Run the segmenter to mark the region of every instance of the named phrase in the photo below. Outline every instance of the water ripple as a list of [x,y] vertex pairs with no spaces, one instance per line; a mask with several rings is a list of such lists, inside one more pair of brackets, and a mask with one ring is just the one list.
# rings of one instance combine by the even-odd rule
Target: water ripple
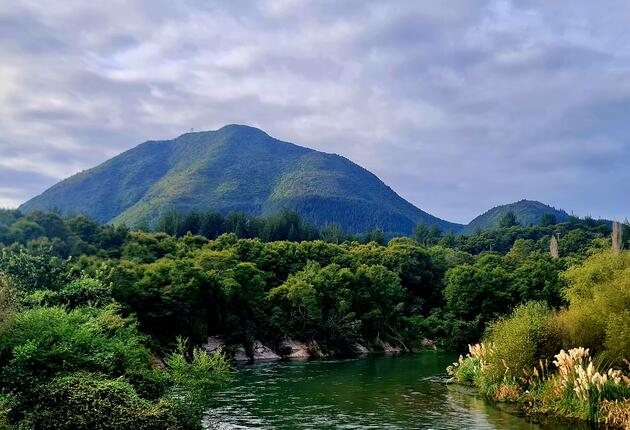
[[443,369],[454,359],[449,355],[430,352],[396,357],[374,357],[362,359],[319,361],[301,361],[249,366],[240,368],[231,387],[220,394],[205,416],[206,429],[230,430],[253,429],[269,430],[300,429],[308,430],[347,429],[378,429],[493,430],[567,430],[574,427],[558,424],[537,425],[498,409],[479,398],[458,390],[448,389]]

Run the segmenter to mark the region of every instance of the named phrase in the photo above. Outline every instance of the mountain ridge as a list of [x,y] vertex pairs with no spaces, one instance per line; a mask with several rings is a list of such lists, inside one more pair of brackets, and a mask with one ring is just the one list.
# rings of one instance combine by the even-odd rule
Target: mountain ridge
[[186,133],[174,139],[147,141],[96,166],[67,178],[20,206],[23,211],[58,209],[63,213],[82,212],[101,222],[124,223],[131,226],[147,221],[155,221],[163,211],[174,209],[184,211],[213,209],[226,213],[232,211],[268,216],[284,209],[296,210],[306,219],[320,225],[335,221],[350,232],[378,228],[391,233],[408,234],[419,220],[456,232],[464,226],[440,219],[419,209],[404,199],[372,173],[342,156],[318,151],[276,139],[257,128],[231,123],[217,130]]

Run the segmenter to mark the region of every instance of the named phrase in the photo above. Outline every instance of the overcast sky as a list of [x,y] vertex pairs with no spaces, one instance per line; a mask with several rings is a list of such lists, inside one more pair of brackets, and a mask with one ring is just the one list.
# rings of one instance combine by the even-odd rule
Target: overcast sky
[[630,1],[568,1],[340,1],[277,0],[273,1],[143,0],[137,1],[3,0],[0,6],[0,206],[16,206],[65,177],[95,165],[146,140],[171,138],[191,130],[211,130],[229,123],[251,124],[282,140],[345,156],[375,173],[403,197],[427,212],[452,221],[465,222],[493,206],[525,198],[536,199],[576,214],[622,219],[630,215]]

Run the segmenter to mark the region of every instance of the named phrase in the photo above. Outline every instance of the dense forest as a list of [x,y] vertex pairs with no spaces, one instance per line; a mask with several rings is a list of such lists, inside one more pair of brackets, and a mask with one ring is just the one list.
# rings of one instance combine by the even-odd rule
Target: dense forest
[[[530,325],[521,321],[563,321],[564,331],[550,342],[544,330],[522,335],[537,345],[525,344],[527,360],[511,368],[518,372],[563,347],[585,346],[606,359],[609,365],[620,366],[630,354],[628,285],[607,279],[627,279],[628,253],[620,252],[610,259],[611,223],[572,217],[559,225],[551,216],[535,227],[520,226],[512,213],[505,214],[500,228],[460,237],[420,223],[410,237],[387,238],[380,229],[354,236],[331,224],[320,229],[302,221],[298,215],[289,211],[267,218],[210,212],[181,214],[165,213],[154,226],[131,231],[123,226],[101,225],[82,215],[63,217],[53,212],[2,210],[0,218],[0,427],[28,429],[200,428],[202,408],[211,393],[229,380],[229,350],[209,356],[196,348],[211,335],[222,335],[229,345],[243,345],[249,354],[256,340],[276,349],[285,338],[315,343],[328,355],[351,355],[361,346],[377,352],[388,343],[409,351],[421,347],[424,338],[434,340],[440,348],[462,352],[481,339],[499,349],[501,338],[518,339]],[[521,357],[523,350],[512,349],[496,356],[503,360]],[[613,313],[604,303],[614,290],[619,294],[610,300],[622,311]],[[628,227],[616,246],[627,249]],[[601,283],[601,292],[591,292],[593,280]],[[505,371],[493,387],[500,387]]]

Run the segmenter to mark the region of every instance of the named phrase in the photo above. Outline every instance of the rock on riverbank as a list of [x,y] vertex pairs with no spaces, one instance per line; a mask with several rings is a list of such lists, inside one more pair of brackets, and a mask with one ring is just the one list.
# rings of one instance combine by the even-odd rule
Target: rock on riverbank
[[[244,345],[228,345],[223,337],[217,336],[210,336],[202,346],[205,351],[211,354],[221,348],[237,362],[250,362],[271,361],[283,359],[298,359],[321,358],[327,357],[331,355],[328,351],[323,350],[315,340],[307,343],[292,339],[287,339],[281,342],[275,350],[259,341],[255,341],[249,354]],[[354,353],[358,355],[363,355],[378,352],[383,352],[389,354],[396,354],[407,351],[399,346],[394,345],[384,342],[382,350],[376,351],[361,344],[356,343],[353,347]],[[424,339],[422,343],[423,348],[437,349],[435,345],[430,339]]]
[[211,336],[206,340],[208,341],[200,346],[209,354],[215,353],[220,348],[228,353],[228,355],[232,355],[234,360],[238,362],[259,361],[267,361],[280,360],[282,357],[274,352],[272,349],[264,345],[259,341],[255,341],[252,346],[251,355],[247,353],[246,348],[242,345],[227,345],[225,339],[219,336]]

